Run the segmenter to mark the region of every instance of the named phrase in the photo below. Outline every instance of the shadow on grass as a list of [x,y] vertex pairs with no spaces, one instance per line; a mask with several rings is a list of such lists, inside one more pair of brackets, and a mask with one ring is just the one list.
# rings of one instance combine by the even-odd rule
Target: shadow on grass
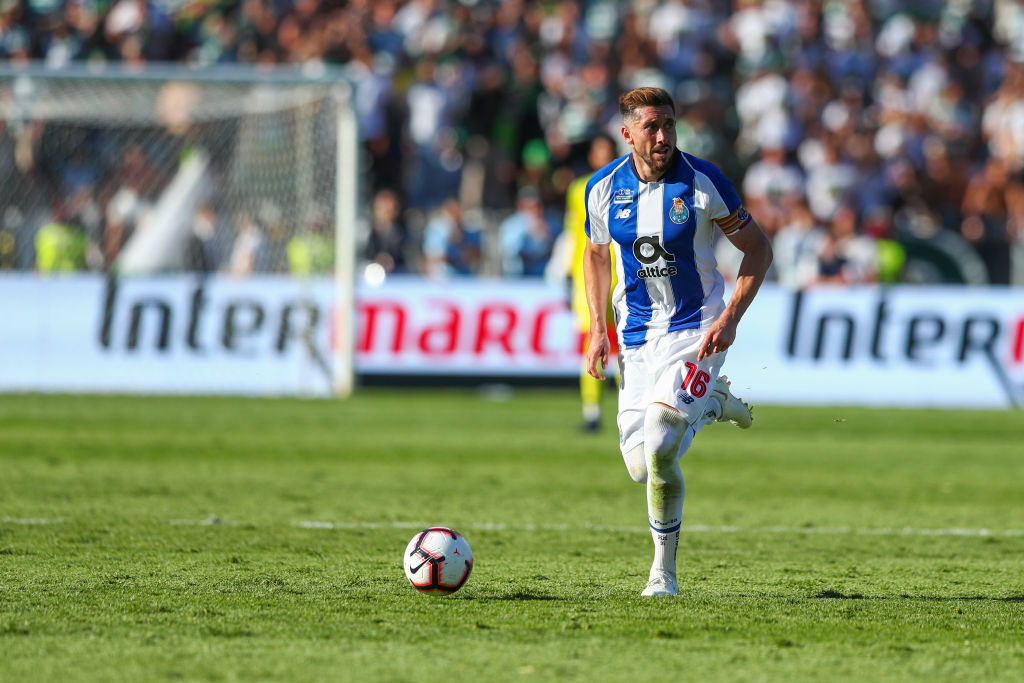
[[490,601],[563,601],[565,598],[553,595],[545,594],[541,594],[523,591],[499,594],[497,595],[476,595],[475,599]]
[[987,596],[935,596],[903,594],[899,596],[868,596],[858,593],[845,594],[831,589],[827,589],[809,597],[819,599],[868,600],[884,600],[901,599],[945,602],[966,601],[980,601],[1024,603],[1024,595],[999,597]]

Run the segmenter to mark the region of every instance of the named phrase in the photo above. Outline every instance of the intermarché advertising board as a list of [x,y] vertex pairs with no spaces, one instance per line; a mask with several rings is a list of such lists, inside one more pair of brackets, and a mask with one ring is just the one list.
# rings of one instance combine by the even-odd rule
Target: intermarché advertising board
[[[31,274],[0,275],[0,391],[31,391],[331,395],[334,328],[346,321],[334,315],[334,282],[328,279],[194,277],[189,275],[111,280],[95,274],[45,279]],[[823,288],[798,293],[768,283],[746,315],[724,368],[740,395],[761,403],[1007,408],[1024,406],[1024,289],[990,287],[918,286]],[[357,374],[540,377],[572,377],[580,370],[579,337],[560,286],[537,281],[469,280],[430,281],[414,278],[390,278],[381,288],[359,287],[354,321],[355,363]]]

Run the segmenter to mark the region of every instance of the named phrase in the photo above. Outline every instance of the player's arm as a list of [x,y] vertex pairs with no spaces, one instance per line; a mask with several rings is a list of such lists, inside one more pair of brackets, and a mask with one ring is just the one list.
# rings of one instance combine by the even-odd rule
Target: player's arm
[[726,236],[743,254],[733,293],[724,311],[711,326],[705,336],[698,352],[698,361],[709,355],[729,348],[734,342],[736,338],[738,323],[753,300],[764,279],[773,258],[772,248],[768,238],[752,218],[743,228]]
[[607,326],[607,315],[611,275],[611,260],[609,244],[595,244],[587,238],[583,256],[583,268],[585,287],[590,318],[590,338],[585,357],[587,370],[590,375],[601,380],[605,379],[604,370],[607,366],[610,349]]

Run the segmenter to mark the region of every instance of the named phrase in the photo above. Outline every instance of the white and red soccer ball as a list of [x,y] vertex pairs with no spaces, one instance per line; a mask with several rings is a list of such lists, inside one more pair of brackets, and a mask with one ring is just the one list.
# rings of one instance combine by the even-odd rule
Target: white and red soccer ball
[[408,544],[403,560],[403,564],[406,576],[414,587],[421,592],[449,594],[455,592],[465,584],[469,577],[473,567],[473,555],[469,545],[464,536],[447,527],[430,527],[417,533]]

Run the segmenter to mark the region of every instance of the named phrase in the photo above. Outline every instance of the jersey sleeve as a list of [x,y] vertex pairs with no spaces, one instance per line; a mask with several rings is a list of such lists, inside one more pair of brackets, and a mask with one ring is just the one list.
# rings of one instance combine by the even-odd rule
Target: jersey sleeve
[[718,168],[709,164],[702,171],[711,182],[712,188],[708,210],[710,218],[715,222],[725,235],[732,235],[744,227],[751,221],[751,217],[742,205],[742,202],[732,183],[721,172]]
[[595,244],[610,244],[611,238],[608,223],[608,214],[610,203],[611,177],[598,177],[602,174],[595,174],[587,184],[585,194],[586,216],[584,227],[587,237]]

